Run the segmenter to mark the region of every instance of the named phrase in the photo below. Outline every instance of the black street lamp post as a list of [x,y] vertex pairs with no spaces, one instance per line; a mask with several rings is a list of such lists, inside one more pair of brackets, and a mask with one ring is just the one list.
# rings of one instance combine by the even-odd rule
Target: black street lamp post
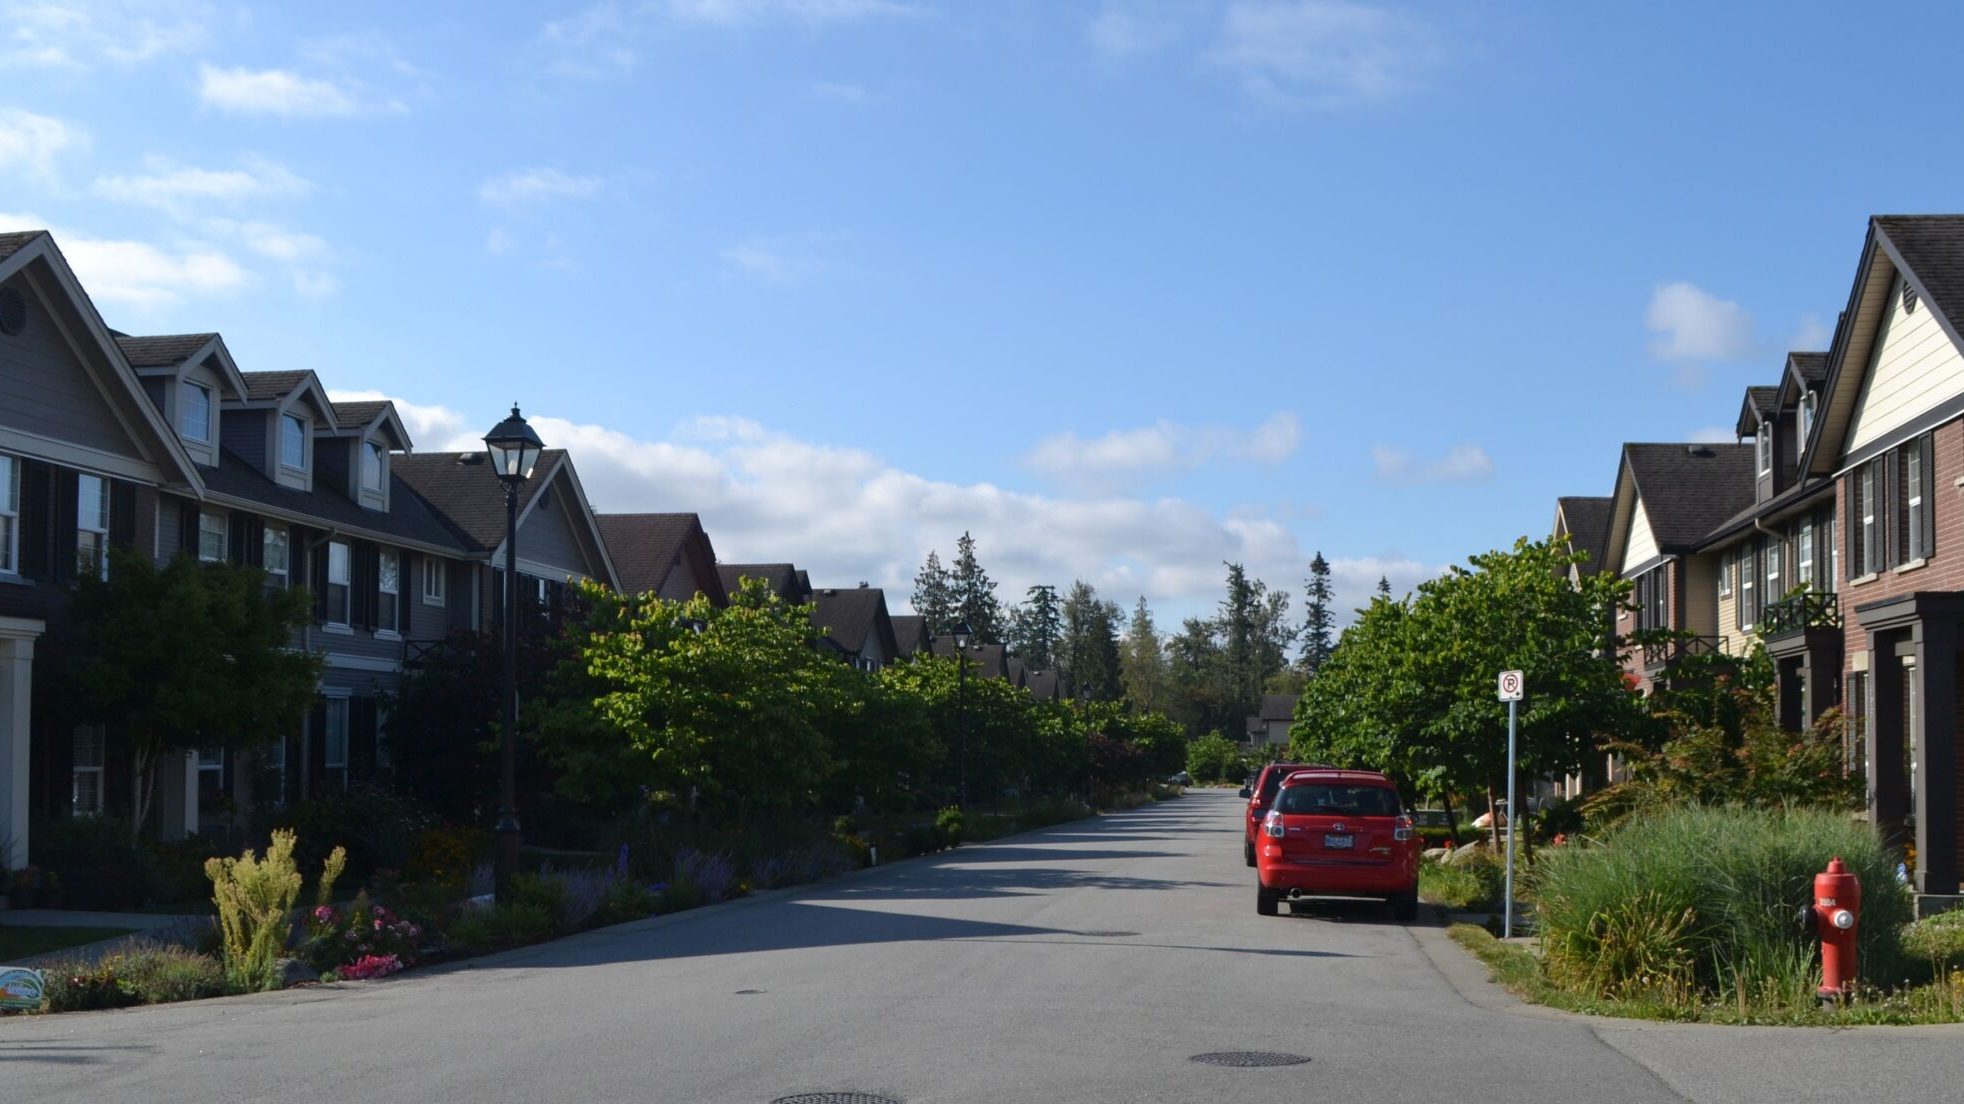
[[951,627],[950,632],[958,665],[958,694],[957,705],[958,737],[958,807],[966,809],[966,746],[967,728],[965,708],[965,683],[966,651],[972,637],[972,630],[964,620]]
[[507,522],[503,640],[503,727],[501,745],[501,786],[494,860],[495,895],[499,904],[511,901],[511,883],[519,865],[520,827],[517,816],[515,790],[517,708],[516,665],[518,586],[515,551],[517,506],[520,487],[529,479],[544,445],[514,405],[511,414],[484,437],[489,459],[505,491]]

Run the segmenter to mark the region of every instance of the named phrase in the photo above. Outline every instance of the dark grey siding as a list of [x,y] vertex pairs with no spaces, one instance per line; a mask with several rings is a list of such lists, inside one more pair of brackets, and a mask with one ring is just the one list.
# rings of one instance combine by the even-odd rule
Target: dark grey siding
[[68,348],[42,302],[26,281],[18,278],[8,283],[27,301],[27,321],[21,334],[0,338],[0,423],[123,456],[136,457],[143,455],[126,436],[105,397],[97,389],[92,378]]
[[165,412],[165,398],[168,381],[160,378],[152,377],[146,377],[141,380],[142,387],[152,403],[160,413]]
[[582,551],[568,514],[566,497],[556,485],[549,500],[531,511],[520,529],[517,551],[519,558],[559,568],[563,575],[588,575],[591,570]]
[[221,435],[223,446],[257,469],[264,471],[266,467],[266,430],[268,418],[264,411],[231,410],[226,412],[221,423]]
[[[409,640],[422,641],[440,640],[446,636],[450,629],[448,606],[452,593],[449,579],[450,561],[437,557],[431,557],[419,553],[412,556],[415,564],[414,578],[407,581],[406,597],[409,610],[405,635]],[[423,599],[423,577],[424,565],[429,563],[438,564],[446,574],[445,605],[429,605]]]
[[316,436],[314,441],[315,453],[315,486],[321,488],[331,488],[352,499],[356,490],[350,478],[350,451],[354,441]]

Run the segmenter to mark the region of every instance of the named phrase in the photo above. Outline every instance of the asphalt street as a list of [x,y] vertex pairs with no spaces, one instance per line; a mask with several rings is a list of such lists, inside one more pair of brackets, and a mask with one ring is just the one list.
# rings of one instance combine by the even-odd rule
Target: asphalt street
[[[1522,1005],[1492,986],[1435,924],[1396,925],[1379,905],[1327,904],[1300,915],[1256,916],[1252,874],[1240,861],[1239,802],[1230,791],[1200,790],[1178,800],[725,904],[390,980],[141,1009],[0,1020],[0,1099],[8,1101],[430,1101],[434,1102],[635,1101],[761,1104],[802,1094],[872,1094],[911,1104],[1058,1102],[1348,1101],[1765,1102],[1947,1100],[1964,1081],[1964,1029],[1791,1030],[1669,1026],[1573,1017]],[[1194,1055],[1267,1051],[1309,1059],[1291,1066],[1240,1068],[1196,1063]]]

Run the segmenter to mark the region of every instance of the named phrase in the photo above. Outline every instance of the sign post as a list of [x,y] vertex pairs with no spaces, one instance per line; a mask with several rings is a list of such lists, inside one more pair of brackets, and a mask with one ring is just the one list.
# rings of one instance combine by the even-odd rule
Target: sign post
[[1523,673],[1519,669],[1500,672],[1498,679],[1498,698],[1508,704],[1507,792],[1505,813],[1506,841],[1503,937],[1511,939],[1514,914],[1514,876],[1516,805],[1517,710],[1524,691]]

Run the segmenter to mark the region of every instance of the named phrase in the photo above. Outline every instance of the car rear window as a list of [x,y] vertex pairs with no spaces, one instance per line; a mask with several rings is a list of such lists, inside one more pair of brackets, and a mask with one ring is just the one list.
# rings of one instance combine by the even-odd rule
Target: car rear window
[[1400,810],[1398,797],[1395,791],[1379,786],[1356,786],[1311,784],[1288,787],[1282,791],[1276,808],[1282,814],[1313,815],[1396,816]]
[[1272,801],[1283,780],[1296,768],[1290,767],[1276,767],[1268,769],[1262,780],[1259,796],[1261,801],[1265,805]]

